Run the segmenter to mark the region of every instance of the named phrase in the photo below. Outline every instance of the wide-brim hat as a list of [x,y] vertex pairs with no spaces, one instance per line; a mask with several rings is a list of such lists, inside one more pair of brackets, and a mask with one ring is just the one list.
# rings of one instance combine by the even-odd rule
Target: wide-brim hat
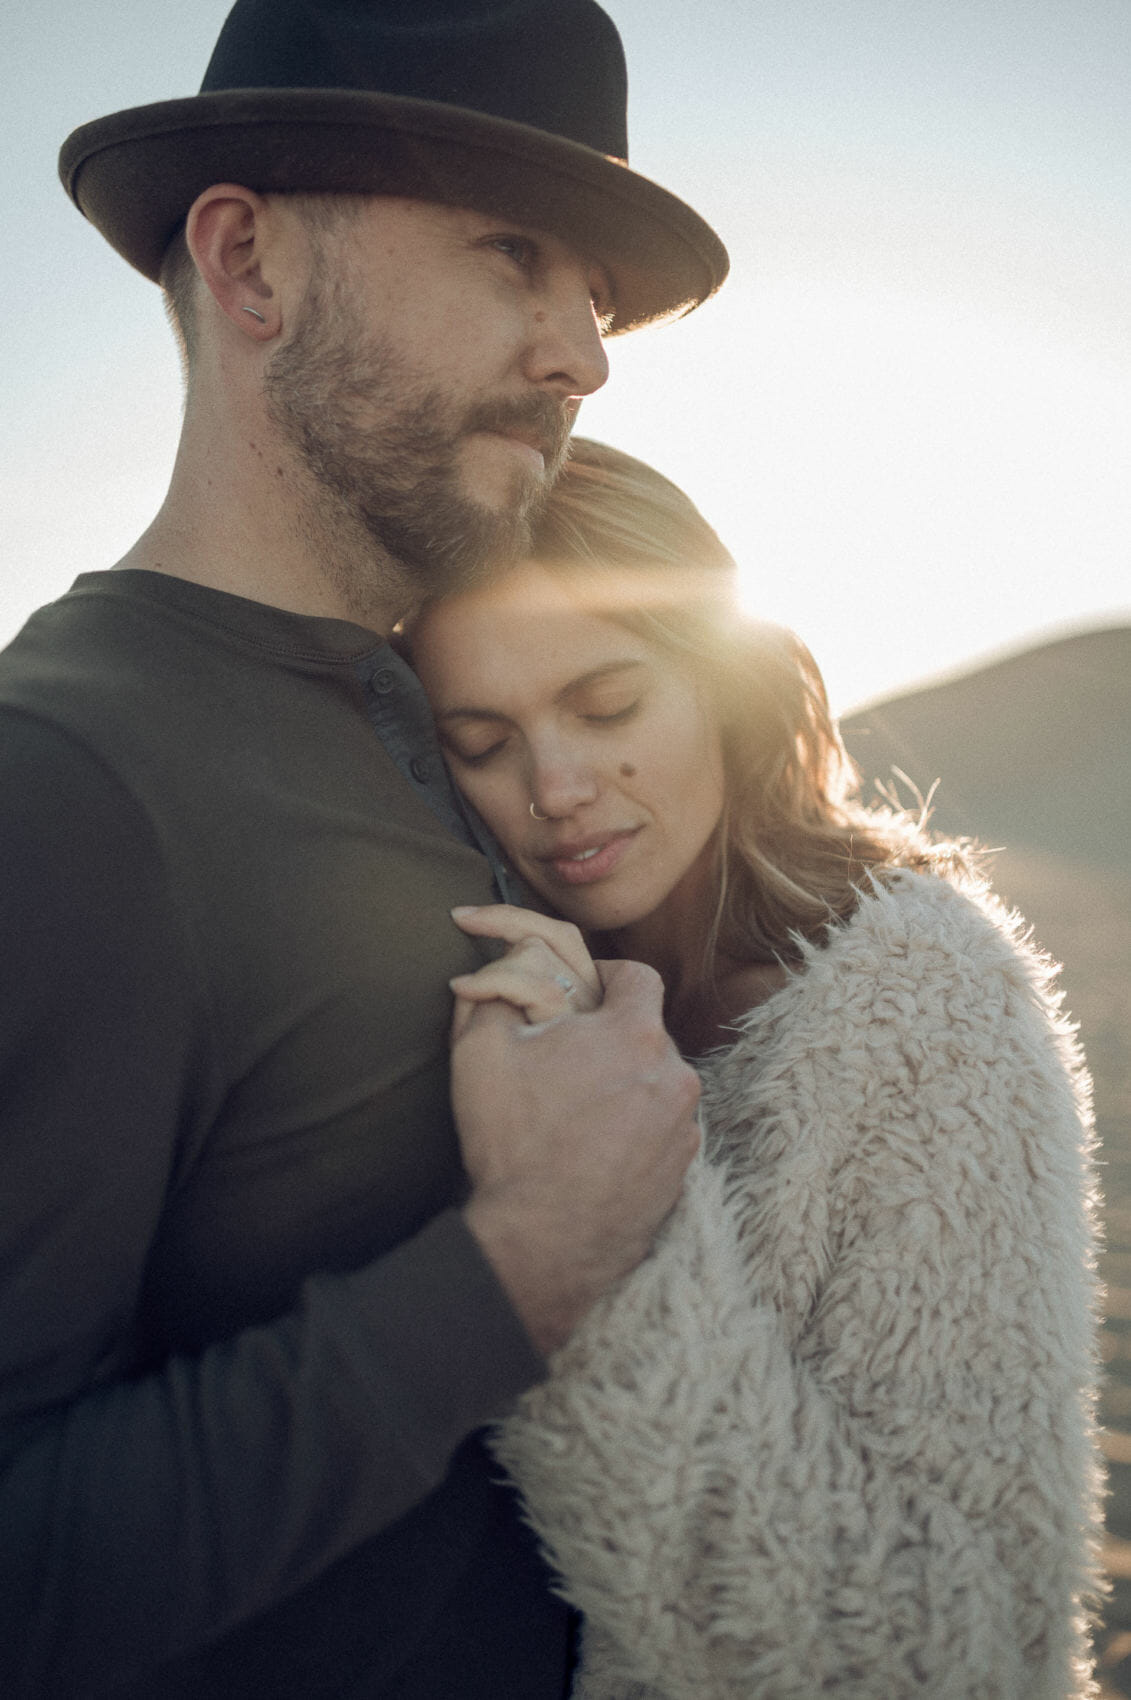
[[614,294],[613,332],[690,311],[718,288],[728,272],[728,255],[715,233],[688,205],[627,166],[626,73],[619,35],[595,0],[238,0],[222,30],[199,95],[126,110],[79,127],[62,146],[58,170],[71,199],[119,253],[146,276],[157,281],[166,250],[198,194],[214,182],[234,181],[261,192],[349,192],[402,196],[475,209],[554,234],[608,270]]

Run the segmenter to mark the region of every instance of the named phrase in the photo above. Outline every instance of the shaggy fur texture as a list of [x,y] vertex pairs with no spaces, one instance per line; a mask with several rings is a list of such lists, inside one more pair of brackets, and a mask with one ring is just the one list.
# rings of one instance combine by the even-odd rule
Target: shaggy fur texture
[[703,1063],[708,1148],[650,1259],[597,1307],[497,1437],[497,1453],[516,1480],[565,1593],[587,1616],[584,1668],[573,1693],[584,1700],[870,1700],[1062,1700],[1091,1694],[1084,1608],[1098,1587],[1099,1479],[1094,1439],[1095,1303],[1088,1085],[1070,1028],[1060,1019],[1048,965],[983,889],[905,871],[887,875],[772,998],[743,1019],[734,1045]]

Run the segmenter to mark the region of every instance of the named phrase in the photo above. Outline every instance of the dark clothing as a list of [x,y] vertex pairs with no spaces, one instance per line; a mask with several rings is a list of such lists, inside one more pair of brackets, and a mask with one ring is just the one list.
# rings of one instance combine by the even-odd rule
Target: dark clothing
[[447,1094],[448,977],[479,965],[479,948],[453,926],[450,906],[494,900],[487,860],[452,837],[373,734],[363,681],[378,639],[351,624],[300,617],[157,574],[87,574],[64,599],[37,614],[0,660],[0,949],[7,982],[0,1009],[0,1691],[5,1695],[214,1696],[558,1700],[565,1682],[567,1618],[475,1432],[544,1371],[457,1208],[465,1188]]
[[460,841],[482,850],[489,860],[497,899],[508,903],[537,905],[538,899],[530,893],[502,857],[500,847],[469,802],[461,798],[451,780],[442,753],[431,708],[421,683],[404,658],[384,641],[355,662],[354,671],[365,692],[366,707],[372,726],[403,775],[447,828]]

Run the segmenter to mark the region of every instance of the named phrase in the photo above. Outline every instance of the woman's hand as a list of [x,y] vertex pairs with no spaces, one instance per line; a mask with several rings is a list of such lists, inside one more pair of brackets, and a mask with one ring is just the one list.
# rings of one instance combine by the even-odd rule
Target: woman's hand
[[501,1000],[518,1009],[530,1024],[541,1024],[568,1014],[590,1012],[602,1003],[603,989],[600,976],[578,929],[570,923],[506,904],[453,909],[453,919],[466,932],[507,942],[507,954],[473,973],[455,977],[449,982],[456,998],[452,1037],[459,1037],[475,1003]]

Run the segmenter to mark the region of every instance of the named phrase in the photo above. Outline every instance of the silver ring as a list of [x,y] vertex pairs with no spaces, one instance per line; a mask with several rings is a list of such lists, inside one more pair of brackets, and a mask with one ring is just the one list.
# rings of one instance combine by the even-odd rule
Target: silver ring
[[554,983],[562,989],[568,999],[573,994],[576,989],[574,981],[567,975],[563,973],[558,973],[554,975]]
[[532,800],[529,806],[529,810],[531,817],[537,821],[543,822],[548,821],[549,817],[538,813]]

